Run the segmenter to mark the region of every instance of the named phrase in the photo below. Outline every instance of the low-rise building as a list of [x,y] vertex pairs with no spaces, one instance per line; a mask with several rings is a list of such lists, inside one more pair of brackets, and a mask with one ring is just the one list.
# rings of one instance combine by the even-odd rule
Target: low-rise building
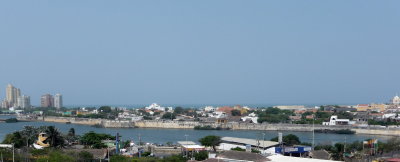
[[246,121],[250,120],[252,124],[253,123],[258,123],[258,119],[257,115],[253,112],[254,113],[251,113],[248,115],[244,117],[241,117],[241,121]]
[[274,106],[274,107],[284,110],[292,110],[305,109],[305,106],[303,105],[277,105],[279,106]]
[[358,104],[356,107],[357,111],[367,111],[371,109],[369,106],[369,104]]
[[348,120],[350,119],[338,119],[338,116],[334,115],[333,114],[330,118],[330,121],[328,122],[323,122],[323,125],[332,125],[330,126],[335,125],[351,125],[356,123],[353,121]]

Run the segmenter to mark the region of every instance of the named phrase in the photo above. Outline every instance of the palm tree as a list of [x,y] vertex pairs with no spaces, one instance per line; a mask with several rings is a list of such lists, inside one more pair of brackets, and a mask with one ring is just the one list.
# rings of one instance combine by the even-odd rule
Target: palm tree
[[51,148],[52,147],[63,147],[65,143],[64,144],[64,139],[62,135],[58,129],[53,126],[48,126],[46,131],[45,131],[48,136],[48,140],[49,140]]

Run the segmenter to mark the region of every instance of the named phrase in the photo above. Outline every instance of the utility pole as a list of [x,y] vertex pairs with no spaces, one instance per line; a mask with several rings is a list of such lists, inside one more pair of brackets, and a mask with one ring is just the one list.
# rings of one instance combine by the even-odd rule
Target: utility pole
[[13,154],[13,162],[15,162],[15,152],[14,143],[12,144]]
[[265,144],[264,146],[265,142],[265,133],[262,133],[263,137],[263,147],[262,145],[263,149],[263,153],[265,149]]
[[314,120],[315,122],[315,117],[313,114],[313,121],[312,130],[313,128],[312,133],[312,150],[314,150],[315,144],[315,129],[314,124],[315,126],[314,122],[315,124]]
[[346,143],[347,139],[345,135],[344,149],[344,154],[346,151]]
[[[109,145],[107,144],[107,151],[108,158],[108,162],[110,162],[110,158]],[[108,143],[109,143],[109,140],[111,139],[107,138],[107,143]]]
[[[187,148],[188,142],[187,137],[189,136],[187,134],[183,135],[185,136],[185,140],[186,146]],[[188,155],[188,151],[186,147],[185,151],[186,153],[186,157],[190,157]]]
[[139,138],[139,146],[141,146],[141,136],[140,132],[138,136]]

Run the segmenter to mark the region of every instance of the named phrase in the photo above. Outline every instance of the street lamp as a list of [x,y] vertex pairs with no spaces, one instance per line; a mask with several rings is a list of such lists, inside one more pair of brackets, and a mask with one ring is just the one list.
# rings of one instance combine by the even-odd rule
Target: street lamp
[[[186,145],[188,145],[188,139],[187,141],[188,135],[187,134],[183,135],[185,136],[185,141]],[[188,149],[186,148],[185,147],[186,157],[188,157]],[[188,146],[186,146],[186,147],[187,147]]]
[[263,137],[263,151],[265,148],[265,144],[264,146],[265,140],[265,133],[262,133]]

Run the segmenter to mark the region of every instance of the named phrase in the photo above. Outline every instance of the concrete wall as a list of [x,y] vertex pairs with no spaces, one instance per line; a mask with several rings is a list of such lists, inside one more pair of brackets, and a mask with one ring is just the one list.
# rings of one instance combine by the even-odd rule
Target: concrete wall
[[179,121],[150,121],[143,120],[145,121],[136,121],[134,124],[135,127],[144,128],[168,128],[185,129],[193,129],[195,126],[200,125],[199,122]]
[[119,121],[107,120],[103,120],[101,123],[102,126],[106,128],[132,128],[134,127],[134,123],[129,121]]
[[43,121],[50,122],[64,123],[69,122],[72,124],[77,124],[92,125],[101,124],[103,120],[104,119],[98,119],[80,118],[62,117],[45,117],[44,116]]
[[[214,123],[199,122],[193,121],[158,121],[148,120],[132,122],[130,121],[120,121],[101,119],[76,118],[68,117],[48,117],[30,118],[18,117],[19,120],[43,121],[50,122],[66,123],[69,122],[72,124],[97,125],[100,125],[107,128],[131,128],[135,127],[144,128],[163,128],[186,129],[192,129],[196,126],[206,126],[226,128],[233,130],[258,130],[281,131],[313,131],[313,125],[301,124],[264,124],[244,123],[232,122],[224,124]],[[333,130],[346,129],[350,129],[354,131],[358,134],[390,135],[391,136],[400,136],[400,128],[389,128],[377,126],[373,126],[362,128],[355,127],[349,126],[332,126],[314,125],[314,129],[326,129]]]

